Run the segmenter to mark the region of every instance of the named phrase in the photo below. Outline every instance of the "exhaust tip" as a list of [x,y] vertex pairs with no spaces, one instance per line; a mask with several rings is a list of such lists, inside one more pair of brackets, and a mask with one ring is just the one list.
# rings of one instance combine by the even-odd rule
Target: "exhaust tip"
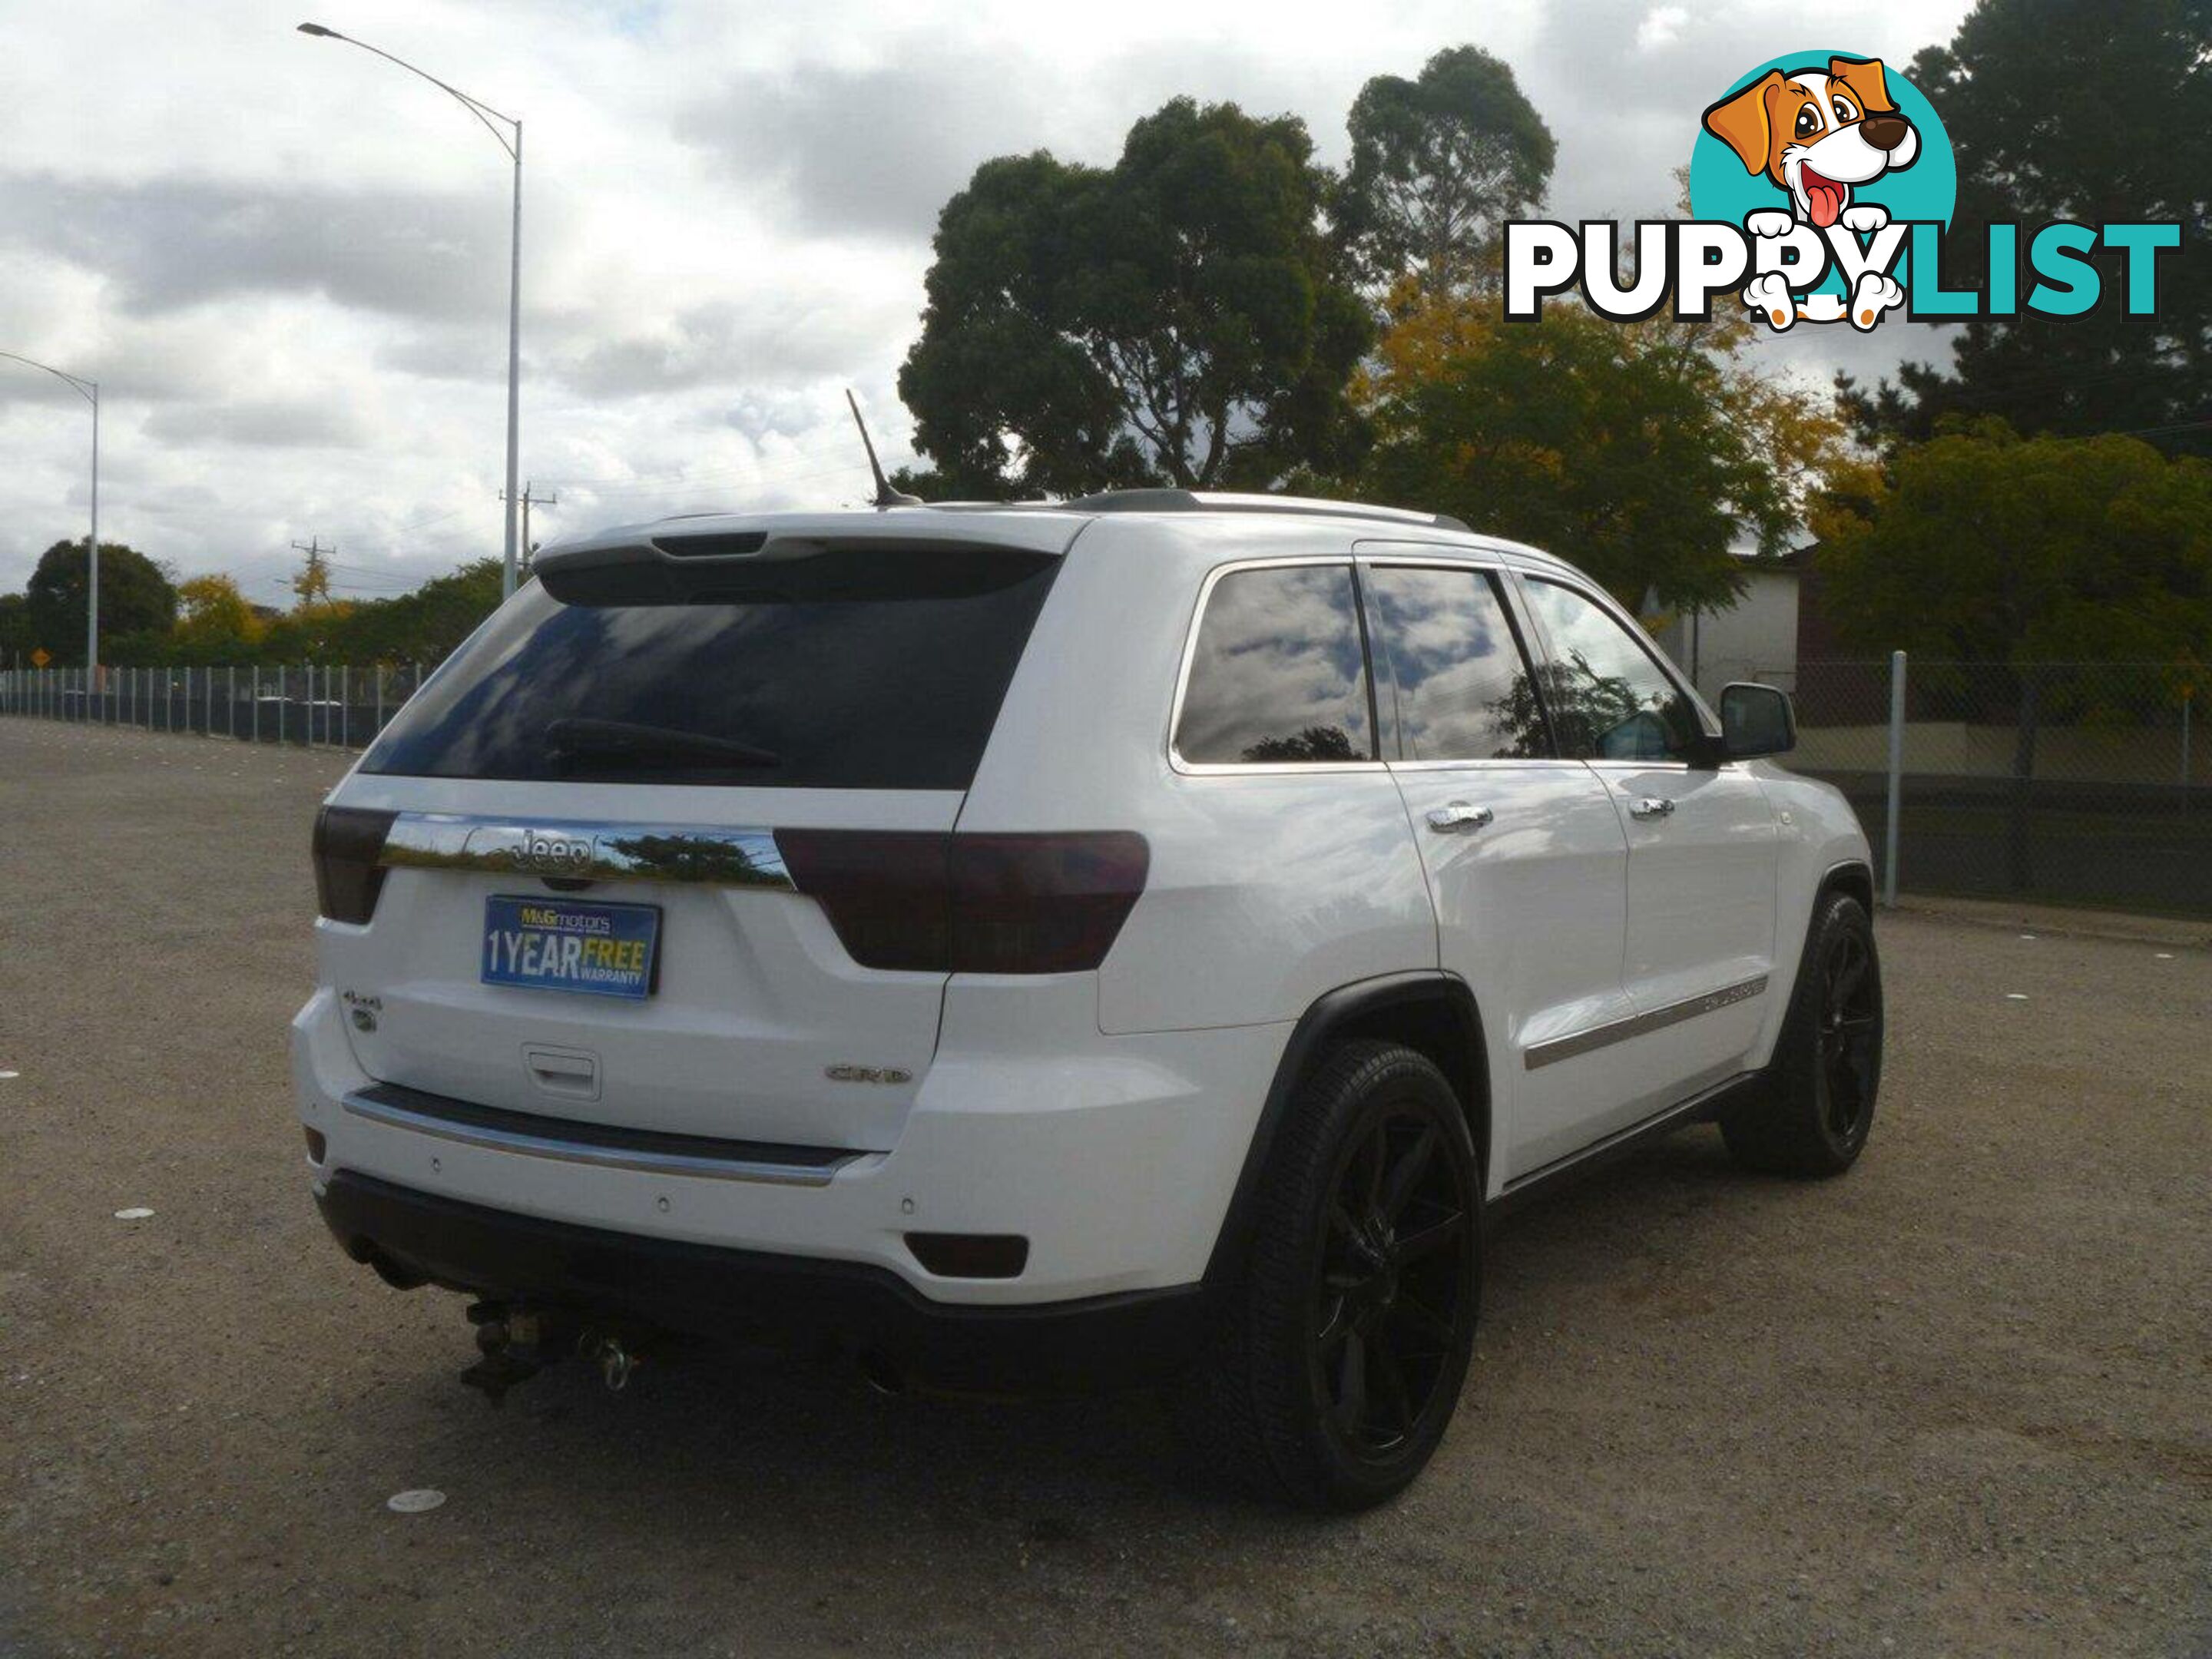
[[419,1288],[428,1282],[428,1277],[403,1264],[386,1253],[373,1240],[357,1237],[345,1243],[346,1253],[356,1261],[369,1267],[378,1278],[392,1288],[404,1291]]

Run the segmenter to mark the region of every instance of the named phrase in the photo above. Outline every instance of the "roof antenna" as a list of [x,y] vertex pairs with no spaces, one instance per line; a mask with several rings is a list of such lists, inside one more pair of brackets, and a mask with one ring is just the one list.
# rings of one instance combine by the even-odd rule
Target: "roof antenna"
[[898,507],[916,507],[925,505],[919,497],[894,489],[888,481],[879,464],[866,428],[852,391],[848,388],[847,392],[848,402],[866,452],[877,492],[872,504],[878,508]]

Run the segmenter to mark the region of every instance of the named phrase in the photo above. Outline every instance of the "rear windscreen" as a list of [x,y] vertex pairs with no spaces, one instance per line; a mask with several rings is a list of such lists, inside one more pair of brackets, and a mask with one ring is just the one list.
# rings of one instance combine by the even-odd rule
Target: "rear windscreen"
[[744,570],[648,564],[566,573],[526,586],[410,701],[366,754],[361,769],[375,774],[508,780],[959,790],[969,786],[1059,561],[1033,555],[876,550],[852,556],[833,553]]

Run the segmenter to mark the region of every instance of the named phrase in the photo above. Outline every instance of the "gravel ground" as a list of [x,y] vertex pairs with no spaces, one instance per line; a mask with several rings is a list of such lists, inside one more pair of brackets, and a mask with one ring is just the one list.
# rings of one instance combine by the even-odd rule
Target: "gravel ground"
[[[1121,1653],[2212,1655],[2212,952],[1906,915],[1881,924],[1893,1030],[1881,1121],[1859,1169],[1841,1182],[1802,1187],[1734,1173],[1711,1129],[1689,1132],[1517,1217],[1492,1242],[1485,1323],[1462,1413],[1427,1476],[1394,1507],[1321,1522],[1180,1490],[1159,1412],[1143,1399],[1005,1407],[877,1398],[848,1376],[775,1359],[647,1371],[618,1398],[576,1366],[538,1379],[495,1413],[454,1381],[470,1351],[458,1297],[392,1292],[337,1255],[313,1212],[289,1095],[284,1026],[310,984],[308,817],[342,757],[0,720],[0,1653]],[[431,1514],[388,1513],[389,1494],[428,1486],[449,1495]]]

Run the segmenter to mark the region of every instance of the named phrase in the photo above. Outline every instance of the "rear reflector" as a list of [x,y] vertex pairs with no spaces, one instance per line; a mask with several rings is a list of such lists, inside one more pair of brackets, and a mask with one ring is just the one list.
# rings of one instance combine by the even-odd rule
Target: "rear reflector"
[[776,842],[798,890],[817,899],[848,953],[862,966],[937,972],[1043,974],[1091,970],[1100,966],[1146,884],[1150,852],[1142,836],[1125,831],[1002,834],[783,830]]
[[974,1279],[1012,1279],[1018,1276],[1025,1267],[1030,1241],[1024,1236],[909,1232],[903,1236],[908,1247],[927,1271],[938,1277]]
[[320,912],[326,919],[365,925],[373,916],[385,874],[380,860],[386,837],[398,814],[389,811],[324,806],[317,815],[312,846]]

